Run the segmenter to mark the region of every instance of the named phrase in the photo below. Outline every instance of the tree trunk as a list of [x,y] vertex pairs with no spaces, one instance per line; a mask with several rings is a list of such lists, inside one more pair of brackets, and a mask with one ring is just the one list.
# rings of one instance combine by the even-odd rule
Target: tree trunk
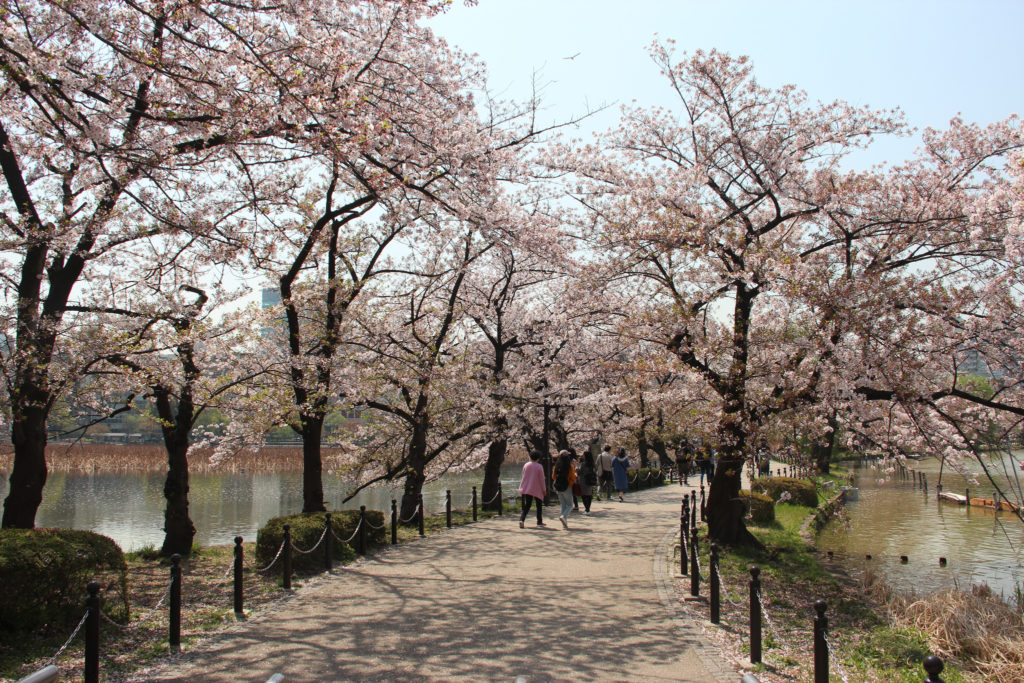
[[736,288],[736,299],[733,322],[733,355],[728,377],[719,383],[718,391],[722,399],[722,412],[717,431],[719,460],[710,488],[707,508],[709,537],[720,544],[762,547],[760,543],[747,529],[744,521],[745,507],[739,496],[742,472],[746,457],[747,414],[746,409],[746,377],[749,346],[749,327],[754,294],[741,282]]
[[507,453],[507,439],[502,438],[492,440],[488,448],[488,458],[484,468],[484,477],[481,496],[482,509],[497,510],[502,503],[498,498],[501,468]]
[[415,514],[425,479],[427,420],[426,415],[418,414],[419,418],[413,426],[413,431],[406,460],[407,471],[401,503],[400,518],[407,524],[415,524]]
[[672,467],[674,464],[673,460],[669,458],[667,450],[667,445],[661,437],[657,437],[652,441],[651,446],[658,456],[658,467],[661,468]]
[[830,463],[835,442],[835,436],[838,425],[834,412],[829,419],[829,429],[823,437],[823,442],[816,441],[812,446],[811,453],[813,461],[819,473],[826,474],[830,472]]
[[709,537],[720,544],[736,546],[751,546],[758,547],[762,545],[746,528],[744,520],[746,509],[739,495],[744,457],[720,457],[710,489],[707,507]]
[[326,511],[324,500],[322,477],[321,442],[324,420],[324,415],[320,414],[303,415],[301,430],[303,457],[303,512],[319,512]]
[[650,447],[645,436],[642,432],[638,438],[638,448],[640,464],[640,468],[648,468],[648,455]]
[[196,530],[189,514],[189,473],[187,456],[189,445],[187,438],[183,441],[177,438],[173,443],[165,441],[168,454],[168,470],[164,488],[164,495],[166,500],[164,538],[161,554],[167,556],[177,553],[183,555],[190,554]]
[[45,454],[47,441],[46,428],[46,411],[41,407],[32,406],[22,410],[20,414],[16,410],[12,422],[12,442],[14,453],[13,466],[9,481],[9,492],[4,504],[2,527],[29,529],[34,528],[35,517],[42,500],[42,494],[47,478],[47,468]]

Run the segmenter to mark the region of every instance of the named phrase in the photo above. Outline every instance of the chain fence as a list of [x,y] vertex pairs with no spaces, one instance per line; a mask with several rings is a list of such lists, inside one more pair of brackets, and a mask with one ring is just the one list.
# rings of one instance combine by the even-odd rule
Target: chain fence
[[849,679],[839,662],[839,660],[828,637],[828,633],[826,629],[822,634],[829,653],[829,662],[834,665],[837,672],[838,672],[844,683],[850,683]]
[[85,623],[90,613],[90,609],[87,608],[83,616],[71,634],[65,642],[50,659],[44,666],[51,666],[63,653],[78,634]]

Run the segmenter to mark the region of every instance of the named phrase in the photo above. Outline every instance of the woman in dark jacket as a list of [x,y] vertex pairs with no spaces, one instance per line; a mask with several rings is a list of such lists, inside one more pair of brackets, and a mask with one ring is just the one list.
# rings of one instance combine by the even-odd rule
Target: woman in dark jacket
[[595,463],[591,453],[588,449],[584,451],[582,460],[578,466],[577,475],[578,473],[577,481],[579,485],[581,493],[581,499],[584,506],[584,510],[583,514],[589,514],[593,498],[593,491],[598,482]]

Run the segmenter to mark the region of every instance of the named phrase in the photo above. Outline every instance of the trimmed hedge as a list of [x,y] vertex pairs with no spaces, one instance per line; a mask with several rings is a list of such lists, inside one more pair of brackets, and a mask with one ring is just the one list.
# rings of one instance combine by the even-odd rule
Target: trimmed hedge
[[768,496],[764,494],[745,490],[741,490],[738,494],[749,512],[752,522],[761,525],[769,524],[775,520],[775,505],[773,500]]
[[788,477],[758,478],[753,484],[752,488],[769,496],[774,501],[778,501],[784,491],[788,491],[791,496],[787,503],[814,508],[818,506],[818,498],[815,486],[812,481]]
[[664,485],[666,480],[666,470],[655,468],[641,468],[634,471],[629,474],[629,490],[634,491]]
[[[315,512],[272,518],[257,532],[256,561],[261,568],[267,565],[275,558],[282,541],[284,524],[291,524],[290,531],[293,546],[307,551],[319,541],[324,531],[326,512]],[[331,525],[335,536],[343,540],[352,536],[359,523],[359,511],[332,511]],[[368,546],[386,543],[387,531],[384,522],[384,514],[378,511],[366,510],[366,517],[369,524],[365,531]],[[292,566],[294,571],[311,570],[322,570],[324,565],[324,555],[322,547],[311,553],[292,552]],[[349,545],[332,538],[332,554],[335,560],[342,563],[351,561],[356,555],[357,539],[353,539]],[[274,573],[282,573],[282,563],[279,559],[273,568]]]
[[126,562],[121,548],[111,538],[89,531],[65,529],[0,529],[0,583],[5,594],[0,603],[0,631],[28,633],[63,629],[75,626],[85,613],[86,585],[96,580],[101,586],[101,611],[111,619],[124,622],[130,614]]

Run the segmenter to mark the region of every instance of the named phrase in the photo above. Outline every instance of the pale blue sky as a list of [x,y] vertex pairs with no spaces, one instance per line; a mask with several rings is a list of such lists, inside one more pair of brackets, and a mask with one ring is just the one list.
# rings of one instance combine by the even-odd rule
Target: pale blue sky
[[[467,7],[457,0],[447,14],[431,22],[432,27],[457,47],[480,56],[489,68],[491,88],[510,97],[527,98],[535,71],[546,88],[541,95],[549,120],[562,119],[603,103],[615,103],[614,112],[594,122],[603,130],[617,117],[618,103],[672,104],[671,95],[645,50],[655,36],[675,39],[678,51],[713,48],[752,59],[757,79],[769,87],[791,82],[807,92],[811,101],[840,99],[880,108],[900,107],[913,127],[943,127],[960,111],[966,120],[986,124],[1024,111],[1024,0],[842,2],[818,1],[574,0],[480,0],[478,7]],[[914,142],[880,143],[872,161],[899,161],[914,149]]]

